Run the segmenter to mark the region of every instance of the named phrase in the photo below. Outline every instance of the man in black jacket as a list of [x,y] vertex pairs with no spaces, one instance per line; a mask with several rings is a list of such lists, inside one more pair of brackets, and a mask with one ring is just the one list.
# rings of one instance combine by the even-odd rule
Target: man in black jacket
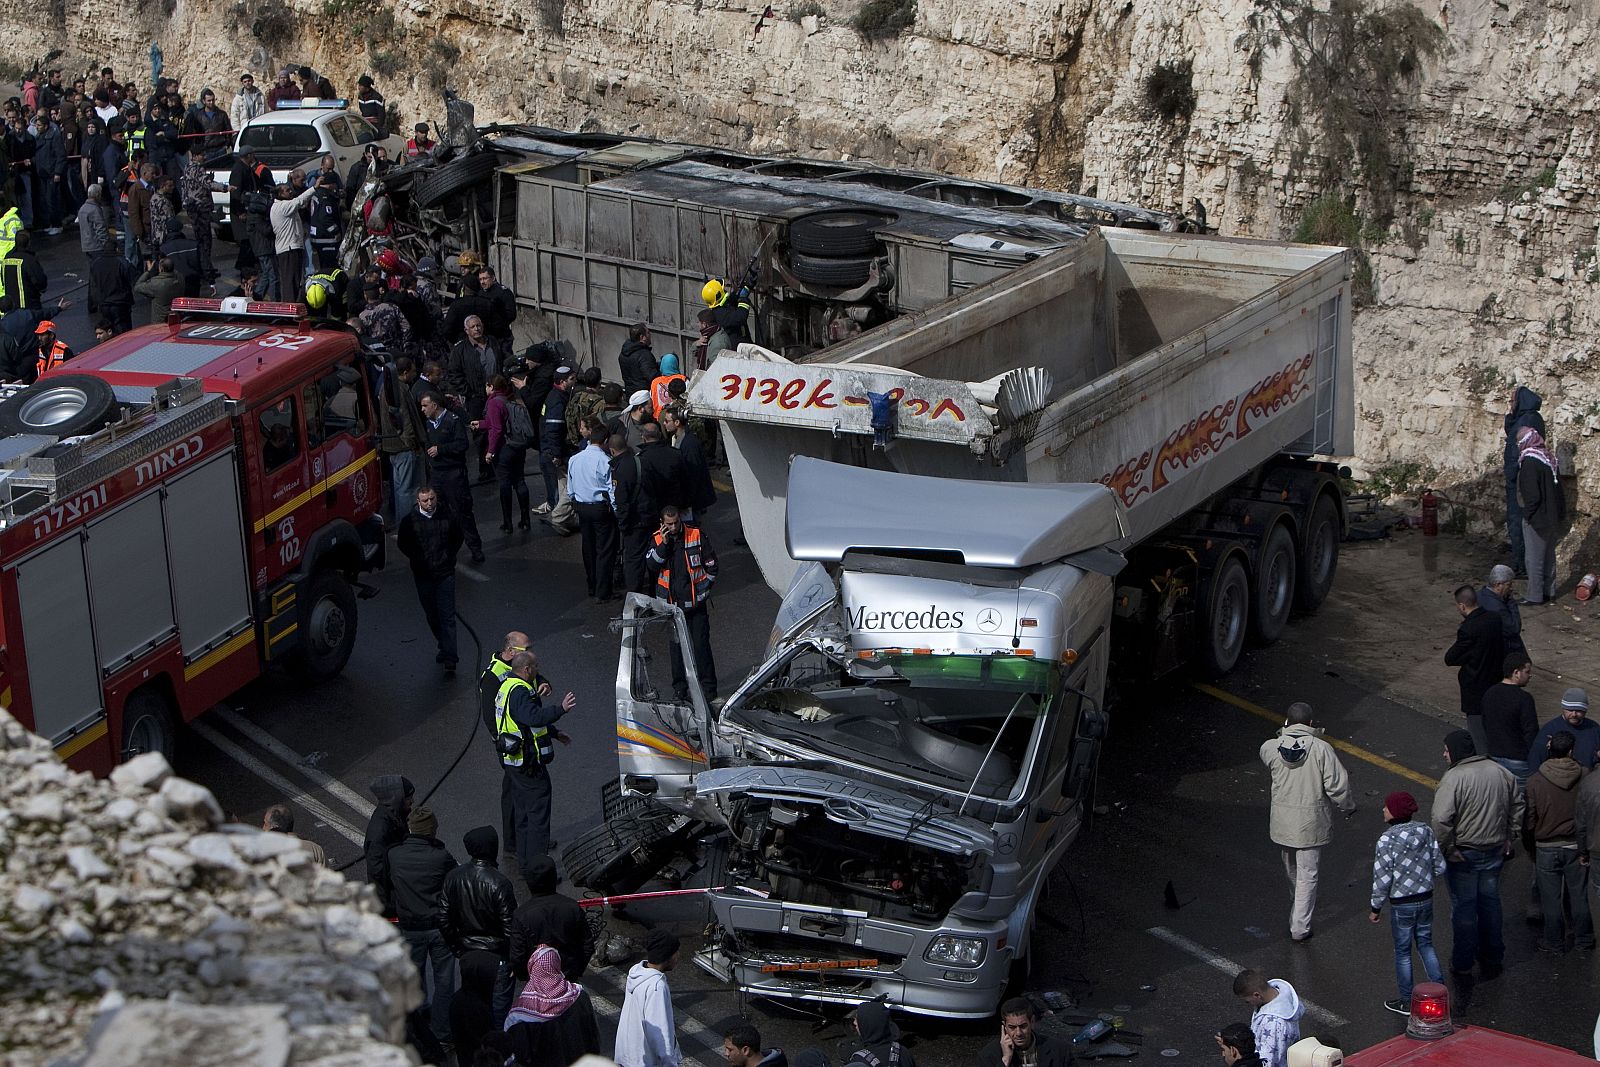
[[1556,461],[1540,432],[1525,425],[1518,433],[1519,460],[1517,490],[1522,513],[1522,528],[1528,579],[1523,604],[1536,605],[1551,602],[1555,596],[1555,548],[1560,536],[1560,524],[1565,520],[1565,501],[1563,492],[1556,478]]
[[443,330],[438,339],[447,345],[453,345],[465,335],[465,323],[469,317],[476,316],[488,323],[497,315],[497,309],[494,299],[479,288],[475,279],[469,279],[463,283],[459,294],[450,304],[446,312]]
[[499,283],[493,270],[488,265],[479,269],[478,280],[481,293],[491,301],[494,312],[485,322],[491,337],[500,343],[504,351],[510,352],[514,343],[511,325],[518,313],[515,295],[505,286]]
[[560,953],[562,973],[570,981],[580,981],[593,949],[589,928],[578,902],[557,892],[559,878],[555,862],[546,854],[531,859],[523,872],[530,894],[529,900],[516,911],[513,917],[511,937],[511,961],[514,974],[521,981],[527,981],[529,956],[542,944],[555,948]]
[[530,345],[519,358],[508,362],[508,376],[536,425],[541,424],[544,405],[553,385],[555,370],[561,363],[559,347],[555,342],[546,341]]
[[[500,372],[505,356],[499,342],[488,335],[486,324],[481,317],[472,314],[464,322],[465,336],[454,344],[445,360],[446,390],[465,410],[470,421],[476,424],[483,419],[487,400],[486,383]],[[473,448],[477,456],[480,484],[494,480],[494,473],[485,458],[487,430],[472,430]]]
[[702,443],[697,435],[689,428],[682,410],[676,406],[662,409],[660,420],[661,428],[667,442],[677,450],[682,460],[685,501],[691,510],[691,518],[701,518],[706,510],[715,503],[717,498]]
[[1445,664],[1458,667],[1461,707],[1470,728],[1478,736],[1482,736],[1482,696],[1500,680],[1505,658],[1505,651],[1501,619],[1478,605],[1476,592],[1469,583],[1456,588],[1454,595],[1456,607],[1462,618],[1455,640],[1445,654]]
[[135,271],[112,240],[89,263],[89,282],[88,309],[91,314],[98,314],[110,320],[119,334],[131,329],[131,315],[134,299]]
[[648,391],[653,380],[659,376],[659,363],[650,346],[651,338],[648,324],[637,323],[629,328],[629,335],[619,354],[619,366],[624,393],[630,395],[641,390]]
[[[437,836],[438,820],[429,808],[417,806],[408,817],[409,836],[389,850],[390,881],[397,912],[399,930],[407,942],[421,981],[435,1039],[449,1042],[448,1015],[449,1003],[456,985],[456,962],[441,933],[439,903],[446,878],[459,864]],[[432,965],[432,996],[429,1000],[428,966]]]
[[472,952],[484,952],[493,956],[498,965],[492,1005],[496,1029],[502,1025],[511,1003],[512,981],[509,964],[512,918],[516,908],[514,888],[509,878],[497,869],[498,836],[492,826],[482,826],[467,832],[462,841],[470,859],[447,875],[440,896],[440,922],[443,939],[459,961]]
[[1040,1067],[1064,1067],[1074,1061],[1069,1042],[1054,1039],[1038,1030],[1036,1016],[1030,1000],[1022,996],[1004,1001],[1000,1009],[1001,1026],[999,1036],[979,1051],[977,1062],[979,1067],[1022,1067],[1025,1062]]
[[544,416],[540,423],[540,465],[546,488],[546,500],[544,505],[534,511],[536,515],[548,515],[557,504],[560,493],[560,480],[564,474],[567,455],[565,414],[566,404],[576,380],[576,374],[570,367],[562,366],[555,369],[552,388],[544,403]]
[[642,498],[641,503],[646,513],[657,519],[664,507],[672,506],[684,511],[689,509],[683,456],[663,439],[662,427],[658,424],[648,423],[641,428],[642,443],[638,451],[641,469],[640,480]]
[[465,425],[456,413],[446,408],[444,398],[437,393],[427,393],[422,397],[420,405],[426,424],[427,445],[426,449],[433,475],[433,482],[446,511],[459,523],[473,563],[483,563],[482,543],[475,520],[471,490],[466,473],[466,458],[469,442]]
[[447,673],[453,673],[458,660],[455,617],[455,560],[464,539],[457,519],[440,507],[439,495],[432,487],[424,486],[416,493],[416,508],[401,520],[397,536],[398,547],[410,562],[421,606],[438,647],[436,660]]
[[399,775],[383,775],[374,779],[368,786],[377,801],[366,830],[364,848],[367,879],[377,892],[384,916],[394,918],[396,914],[389,860],[389,850],[404,840],[408,831],[408,820],[415,788],[409,780]]
[[621,563],[625,591],[648,593],[654,579],[648,575],[645,559],[660,512],[651,512],[643,496],[641,485],[642,463],[634,449],[630,448],[623,433],[613,433],[608,442],[614,491],[614,500],[621,545]]
[[166,231],[161,240],[159,255],[171,260],[175,272],[183,283],[184,295],[192,297],[201,295],[201,288],[204,278],[200,259],[198,243],[185,235],[182,221],[175,216],[166,221]]

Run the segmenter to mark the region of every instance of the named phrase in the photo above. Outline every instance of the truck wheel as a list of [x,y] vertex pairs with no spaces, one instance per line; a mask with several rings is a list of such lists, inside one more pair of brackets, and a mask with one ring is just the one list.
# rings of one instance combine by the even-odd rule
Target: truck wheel
[[1337,505],[1328,493],[1321,493],[1312,510],[1305,540],[1305,547],[1298,560],[1296,587],[1296,605],[1301,611],[1309,613],[1317,610],[1330,591],[1335,577],[1343,530]]
[[62,438],[91,433],[100,429],[116,415],[118,406],[110,384],[100,377],[84,374],[61,374],[30,385],[0,404],[0,436],[27,435],[46,435]]
[[151,688],[142,688],[129,695],[123,710],[122,761],[147,752],[160,752],[170,764],[174,763],[177,731],[175,715],[164,696]]
[[791,250],[790,259],[795,278],[805,283],[844,288],[853,288],[866,282],[870,276],[873,257],[845,258],[832,258],[809,255]]
[[484,151],[454,161],[425,176],[418,176],[414,181],[412,196],[413,202],[418,208],[429,208],[486,180],[499,165],[499,157],[494,151]]
[[879,242],[877,231],[895,220],[896,215],[856,209],[828,209],[808,213],[792,219],[788,227],[788,242],[794,251],[814,256],[835,257],[869,256],[875,253]]
[[1245,567],[1236,554],[1230,554],[1211,576],[1202,623],[1205,628],[1199,641],[1203,673],[1213,677],[1224,675],[1233,668],[1242,651],[1249,628],[1250,602],[1250,589]]
[[300,596],[301,609],[298,622],[300,642],[293,660],[296,673],[313,680],[322,680],[341,673],[353,650],[357,627],[357,603],[349,584],[341,575],[329,568],[317,572]]
[[1250,619],[1251,636],[1258,644],[1271,644],[1283,634],[1294,606],[1294,594],[1296,582],[1296,550],[1293,538],[1284,523],[1276,523],[1263,544],[1256,573],[1255,594]]

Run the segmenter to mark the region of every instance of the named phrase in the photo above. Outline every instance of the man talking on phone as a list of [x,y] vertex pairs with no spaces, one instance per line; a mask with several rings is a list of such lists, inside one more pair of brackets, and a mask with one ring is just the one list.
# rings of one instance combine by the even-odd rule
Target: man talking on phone
[[1036,1018],[1030,1001],[1021,996],[1003,1002],[1000,1011],[1001,1024],[998,1038],[984,1047],[978,1056],[978,1067],[1062,1067],[1073,1062],[1073,1056],[1068,1043],[1056,1041],[1035,1029]]

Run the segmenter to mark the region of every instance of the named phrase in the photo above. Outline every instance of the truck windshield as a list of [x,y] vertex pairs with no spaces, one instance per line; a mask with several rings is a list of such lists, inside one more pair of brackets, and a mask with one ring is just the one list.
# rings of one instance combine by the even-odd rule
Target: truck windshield
[[266,123],[248,125],[240,135],[240,151],[252,149],[265,153],[303,153],[307,155],[316,154],[320,148],[320,138],[318,130],[311,124],[298,124]]
[[875,657],[853,672],[849,662],[807,643],[773,666],[766,681],[730,713],[753,728],[841,759],[905,774],[960,794],[972,785],[974,797],[1010,798],[1024,776],[1043,724],[1051,717],[1061,692],[1061,672],[1058,664],[1011,656],[889,654]]

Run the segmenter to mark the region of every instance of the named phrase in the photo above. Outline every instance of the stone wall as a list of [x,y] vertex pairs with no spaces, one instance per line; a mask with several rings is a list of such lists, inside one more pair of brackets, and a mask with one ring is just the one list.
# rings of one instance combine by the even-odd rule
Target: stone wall
[[371,891],[313,863],[298,838],[227,824],[209,790],[173,776],[162,756],[147,753],[121,766],[107,782],[69,771],[45,743],[0,710],[0,1017],[0,1061],[19,1067],[49,1063],[104,1067],[130,1065],[280,1064],[301,1067],[405,1067],[417,1061],[402,1047],[405,1014],[422,999],[407,948],[393,926],[381,917]]
[[[757,32],[764,0],[538,0],[408,0],[381,10],[344,0],[237,0],[231,6],[167,0],[131,8],[104,0],[68,0],[64,30],[14,0],[6,0],[0,23],[24,52],[62,46],[81,67],[110,57],[120,69],[145,70],[148,41],[157,38],[192,90],[201,80],[231,87],[239,67],[310,61],[346,87],[368,69],[410,119],[439,117],[436,87],[444,79],[478,104],[479,119],[533,120],[769,151],[850,157],[1075,190],[1167,208],[1200,199],[1224,234],[1288,237],[1311,202],[1328,192],[1352,198],[1358,239],[1370,256],[1374,297],[1357,319],[1359,466],[1405,488],[1433,481],[1487,522],[1496,510],[1499,412],[1511,384],[1525,381],[1544,394],[1554,438],[1577,445],[1577,505],[1583,513],[1600,480],[1590,429],[1600,415],[1600,385],[1589,371],[1596,306],[1595,73],[1587,52],[1600,8],[1564,0],[1420,0],[1422,17],[1442,30],[1442,50],[1388,87],[1351,136],[1377,130],[1392,164],[1368,174],[1321,138],[1313,114],[1319,95],[1298,84],[1307,54],[1286,40],[1249,55],[1247,30],[1305,10],[1296,0],[1211,3],[1183,0],[919,0],[913,29],[895,39],[868,43],[849,26],[858,0],[781,0]],[[1191,66],[1193,111],[1164,120],[1149,104],[1144,85],[1160,64]],[[1330,0],[1316,8],[1384,12],[1399,10],[1390,0]],[[1331,175],[1319,172],[1318,159],[1341,160]]]

